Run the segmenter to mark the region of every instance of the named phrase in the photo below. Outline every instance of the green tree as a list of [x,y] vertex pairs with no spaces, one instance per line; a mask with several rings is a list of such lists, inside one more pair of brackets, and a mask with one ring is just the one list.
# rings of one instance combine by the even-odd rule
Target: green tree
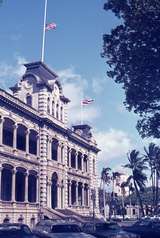
[[105,168],[103,168],[101,174],[101,182],[103,189],[103,200],[104,216],[106,220],[106,192],[105,185],[109,185],[111,180],[111,178],[110,174],[111,168],[107,167]]
[[152,186],[152,205],[154,209],[154,212],[155,214],[158,208],[158,205],[159,189],[160,170],[160,148],[156,145],[154,143],[150,143],[148,147],[149,148],[144,147],[145,155],[146,159],[147,159],[150,171],[151,182]]
[[107,0],[103,7],[106,11],[111,10],[120,21],[119,25],[112,29],[111,34],[104,34],[103,39],[103,50],[102,57],[106,58],[106,62],[109,67],[107,73],[110,78],[114,79],[115,82],[122,85],[126,95],[124,104],[129,111],[132,110],[140,115],[141,117],[137,124],[137,128],[142,137],[153,136],[160,139],[160,128],[159,124],[160,118],[160,63],[160,6],[160,0]]
[[144,172],[147,168],[146,164],[146,160],[141,156],[140,155],[139,151],[133,150],[131,152],[127,154],[128,160],[130,162],[123,167],[127,168],[131,170],[131,175],[128,177],[127,181],[129,184],[132,180],[133,182],[133,183],[137,197],[138,198],[140,207],[141,207],[142,215],[142,216],[146,215],[144,213],[143,204],[140,193],[140,191],[144,191],[145,185],[146,180],[147,182],[147,177],[145,173]]

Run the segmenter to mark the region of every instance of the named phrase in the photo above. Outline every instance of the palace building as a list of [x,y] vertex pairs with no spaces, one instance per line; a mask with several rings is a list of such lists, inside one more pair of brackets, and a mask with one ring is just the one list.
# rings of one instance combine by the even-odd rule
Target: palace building
[[68,124],[67,107],[70,100],[64,96],[60,80],[56,74],[52,71],[42,62],[25,63],[26,71],[21,79],[15,86],[11,87],[12,94],[0,89],[0,190],[0,222],[8,221],[13,222],[23,222],[31,226],[35,224],[41,217],[46,217],[50,218],[59,217],[63,218],[68,214],[79,214],[82,216],[90,216],[93,212],[93,208],[95,205],[95,211],[98,215],[98,188],[96,170],[97,155],[99,150],[91,132],[91,127],[88,125],[76,125],[69,129]]

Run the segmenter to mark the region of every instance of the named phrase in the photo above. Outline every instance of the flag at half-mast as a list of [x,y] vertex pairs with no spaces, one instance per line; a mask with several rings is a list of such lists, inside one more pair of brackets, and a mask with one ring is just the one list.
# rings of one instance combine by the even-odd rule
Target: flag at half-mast
[[45,29],[45,30],[49,30],[56,29],[56,24],[53,22],[51,23],[46,24]]
[[83,105],[87,105],[92,103],[93,101],[94,103],[94,99],[87,98],[89,99],[86,98],[82,100],[81,103]]

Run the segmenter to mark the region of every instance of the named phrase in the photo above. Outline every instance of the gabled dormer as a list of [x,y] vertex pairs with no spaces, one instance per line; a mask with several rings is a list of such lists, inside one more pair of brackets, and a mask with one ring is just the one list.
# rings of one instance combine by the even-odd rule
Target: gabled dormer
[[69,99],[64,96],[61,84],[58,78],[58,75],[48,68],[44,63],[40,62],[35,62],[31,63],[25,64],[26,70],[25,74],[23,75],[21,80],[13,87],[9,88],[12,90],[14,96],[18,98],[30,106],[36,109],[41,115],[52,116],[53,118],[58,120],[62,122],[65,122],[66,114],[66,104],[68,104],[69,100]]

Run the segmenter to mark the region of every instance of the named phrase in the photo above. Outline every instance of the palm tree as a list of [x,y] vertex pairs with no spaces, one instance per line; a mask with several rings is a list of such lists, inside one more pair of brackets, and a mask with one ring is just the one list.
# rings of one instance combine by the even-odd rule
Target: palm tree
[[104,213],[104,217],[106,220],[106,198],[105,185],[109,185],[111,180],[111,178],[110,174],[111,168],[107,167],[105,168],[103,168],[101,174],[101,183],[103,186],[103,201]]
[[128,178],[128,182],[130,182],[132,180],[133,182],[137,197],[138,198],[142,213],[142,216],[144,216],[144,212],[142,200],[140,195],[140,191],[144,191],[145,185],[146,180],[147,182],[147,177],[145,173],[143,172],[146,168],[147,169],[146,163],[146,159],[144,159],[141,155],[140,157],[139,151],[133,150],[131,152],[127,154],[128,160],[130,162],[123,167],[128,168],[130,169],[132,173]]
[[149,166],[150,170],[150,174],[152,175],[150,175],[152,186],[152,205],[155,211],[156,201],[156,161],[157,151],[157,147],[154,143],[150,143],[148,147],[148,150],[145,146],[144,148],[145,154],[145,158],[147,159]]
[[158,205],[159,185],[158,187],[160,175],[160,148],[156,145],[154,143],[150,143],[148,147],[148,150],[145,146],[144,149],[145,153],[145,157],[148,163],[150,169],[152,188],[152,197],[153,195],[152,202],[153,207],[154,209],[154,213],[156,210]]
[[115,212],[115,185],[118,185],[118,179],[120,178],[121,174],[122,173],[116,172],[112,172],[112,178],[111,176],[112,184],[112,204],[114,204],[113,207],[113,211],[114,215],[116,215]]

